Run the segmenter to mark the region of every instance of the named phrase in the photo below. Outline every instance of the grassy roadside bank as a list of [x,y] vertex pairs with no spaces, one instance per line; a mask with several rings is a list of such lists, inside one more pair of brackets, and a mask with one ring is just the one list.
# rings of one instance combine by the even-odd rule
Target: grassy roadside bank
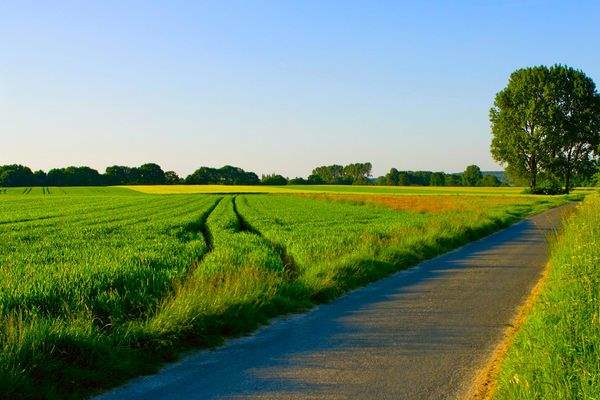
[[587,197],[572,217],[566,222],[564,230],[552,249],[549,275],[545,286],[531,313],[518,333],[501,367],[494,399],[600,399],[600,196],[596,194]]

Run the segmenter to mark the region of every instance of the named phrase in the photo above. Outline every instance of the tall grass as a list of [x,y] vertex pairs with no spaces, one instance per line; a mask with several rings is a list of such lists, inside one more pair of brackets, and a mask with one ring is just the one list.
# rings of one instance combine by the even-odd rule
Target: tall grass
[[2,197],[0,211],[0,359],[0,398],[78,398],[118,383],[131,376],[151,371],[186,347],[218,345],[227,336],[246,333],[276,315],[306,308],[316,303],[332,299],[343,292],[498,229],[530,213],[559,203],[565,200],[523,196],[462,198],[455,196],[422,197],[418,208],[413,201],[380,205],[381,201],[318,199],[288,195],[145,195],[123,189],[73,191],[67,187],[64,191],[12,193]]
[[539,299],[516,338],[502,366],[495,398],[500,399],[600,399],[600,195],[591,195],[578,208],[577,212],[566,224],[552,251],[548,280]]

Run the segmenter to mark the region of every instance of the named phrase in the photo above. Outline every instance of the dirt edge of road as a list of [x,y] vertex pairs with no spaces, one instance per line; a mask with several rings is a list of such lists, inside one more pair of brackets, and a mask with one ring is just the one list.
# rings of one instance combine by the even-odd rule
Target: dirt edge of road
[[478,373],[475,378],[471,387],[464,397],[465,400],[492,400],[494,395],[497,384],[497,379],[500,368],[508,350],[511,346],[517,333],[523,324],[537,300],[547,280],[551,266],[549,262],[544,269],[540,277],[525,301],[519,306],[513,319],[504,331],[502,339],[498,344],[484,366]]

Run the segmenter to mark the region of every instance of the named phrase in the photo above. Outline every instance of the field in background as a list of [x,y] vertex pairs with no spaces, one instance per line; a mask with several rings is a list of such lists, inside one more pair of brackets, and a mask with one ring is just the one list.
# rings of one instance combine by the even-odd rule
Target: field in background
[[[5,194],[17,195],[24,194],[61,195],[70,194],[68,195],[118,194],[125,195],[137,193],[152,194],[230,194],[253,193],[280,193],[297,194],[301,193],[346,194],[414,195],[464,195],[487,196],[531,196],[524,193],[524,188],[520,187],[460,187],[404,186],[335,185],[297,185],[275,186],[253,185],[134,185],[128,186],[74,187],[34,187],[0,188],[0,195]],[[595,188],[578,188],[572,193],[578,195],[595,191]]]
[[78,195],[88,196],[99,195],[134,195],[140,193],[124,187],[96,186],[90,187],[10,187],[6,188],[0,187],[0,196],[7,195],[4,198],[11,196],[22,197],[21,195],[27,195],[30,197],[35,197],[35,195],[49,196],[54,195],[58,196],[65,195],[73,196]]
[[[42,392],[44,397],[77,398],[94,390],[113,385],[131,376],[150,371],[185,348],[218,344],[224,337],[248,332],[277,314],[301,310],[336,297],[346,291],[453,248],[509,224],[526,215],[565,202],[565,197],[524,196],[499,189],[474,188],[467,196],[442,196],[439,188],[426,188],[436,196],[408,194],[413,188],[389,188],[404,196],[344,194],[311,192],[291,195],[287,188],[248,187],[276,190],[284,194],[183,194],[168,196],[146,194],[125,188],[12,188],[0,194],[0,333],[0,395],[21,399]],[[194,188],[187,186],[162,186],[167,189]],[[361,190],[387,189],[383,187],[357,187]],[[216,186],[219,191],[240,187]],[[324,187],[333,190],[352,189],[348,187]]]
[[592,195],[587,198],[568,222],[552,248],[549,276],[538,301],[518,334],[502,366],[495,399],[600,399],[600,196]]
[[521,194],[525,188],[513,187],[437,187],[415,186],[386,186],[354,185],[298,185],[270,186],[256,185],[252,186],[232,185],[153,185],[145,186],[139,185],[135,186],[124,186],[129,189],[149,194],[174,194],[207,193],[304,193],[308,192],[335,193],[361,193],[384,194],[464,194],[487,195],[512,195]]

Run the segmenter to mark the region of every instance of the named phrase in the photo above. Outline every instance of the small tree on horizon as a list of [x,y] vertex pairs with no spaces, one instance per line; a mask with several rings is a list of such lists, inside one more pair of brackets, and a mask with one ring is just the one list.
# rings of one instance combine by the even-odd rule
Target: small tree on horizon
[[465,170],[462,176],[462,180],[463,186],[478,186],[483,178],[483,175],[480,168],[476,165],[469,165]]

